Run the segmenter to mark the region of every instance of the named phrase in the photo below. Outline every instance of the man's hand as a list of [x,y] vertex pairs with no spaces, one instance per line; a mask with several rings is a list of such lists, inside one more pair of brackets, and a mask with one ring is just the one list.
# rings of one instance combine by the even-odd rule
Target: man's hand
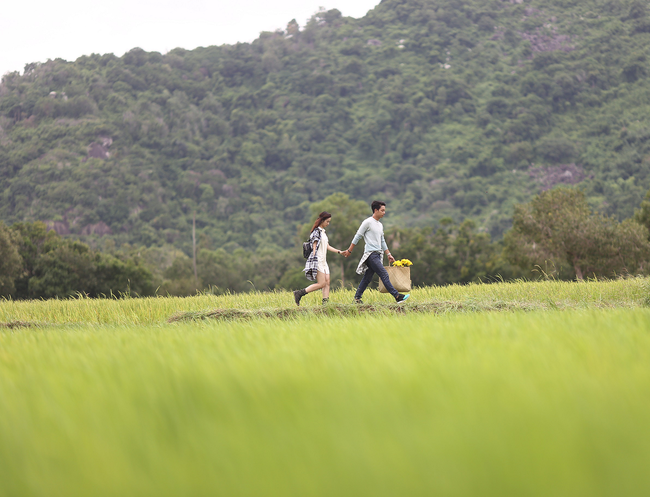
[[395,258],[389,253],[388,255],[388,259],[390,263],[394,263],[395,262]]
[[350,251],[348,250],[346,250],[342,252],[342,255],[347,258],[350,254]]

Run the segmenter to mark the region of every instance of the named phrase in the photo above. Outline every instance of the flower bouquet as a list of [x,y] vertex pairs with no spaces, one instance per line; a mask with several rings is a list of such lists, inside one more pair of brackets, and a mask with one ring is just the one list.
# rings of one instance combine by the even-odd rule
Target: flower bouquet
[[397,267],[409,267],[413,265],[413,263],[408,259],[403,259],[401,260],[397,260],[393,262],[392,266]]

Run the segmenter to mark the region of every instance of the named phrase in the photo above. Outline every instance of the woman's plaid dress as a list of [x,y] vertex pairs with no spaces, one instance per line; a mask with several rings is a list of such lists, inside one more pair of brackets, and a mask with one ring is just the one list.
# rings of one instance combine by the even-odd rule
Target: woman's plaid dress
[[306,262],[304,270],[306,278],[312,281],[317,281],[318,261],[317,255],[318,249],[319,244],[320,246],[321,234],[318,228],[311,233],[309,242],[312,247],[314,242],[317,241],[318,242],[317,249],[312,251]]

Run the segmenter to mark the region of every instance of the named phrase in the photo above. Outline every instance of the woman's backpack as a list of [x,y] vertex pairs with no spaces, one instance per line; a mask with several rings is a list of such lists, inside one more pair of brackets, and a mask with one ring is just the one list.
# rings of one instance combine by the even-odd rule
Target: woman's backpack
[[309,257],[312,252],[312,246],[310,242],[308,241],[303,243],[303,256],[305,259],[309,258]]
[[320,237],[320,231],[317,229],[312,232],[309,241],[303,243],[303,258],[308,259],[312,252],[313,248],[313,242],[317,240],[320,244],[321,235]]

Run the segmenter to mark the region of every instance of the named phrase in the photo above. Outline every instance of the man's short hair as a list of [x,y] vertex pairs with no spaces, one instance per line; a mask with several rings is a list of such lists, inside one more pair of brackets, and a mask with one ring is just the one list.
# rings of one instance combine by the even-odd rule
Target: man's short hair
[[381,208],[381,206],[386,206],[386,203],[382,201],[374,200],[371,204],[372,211],[373,213]]

